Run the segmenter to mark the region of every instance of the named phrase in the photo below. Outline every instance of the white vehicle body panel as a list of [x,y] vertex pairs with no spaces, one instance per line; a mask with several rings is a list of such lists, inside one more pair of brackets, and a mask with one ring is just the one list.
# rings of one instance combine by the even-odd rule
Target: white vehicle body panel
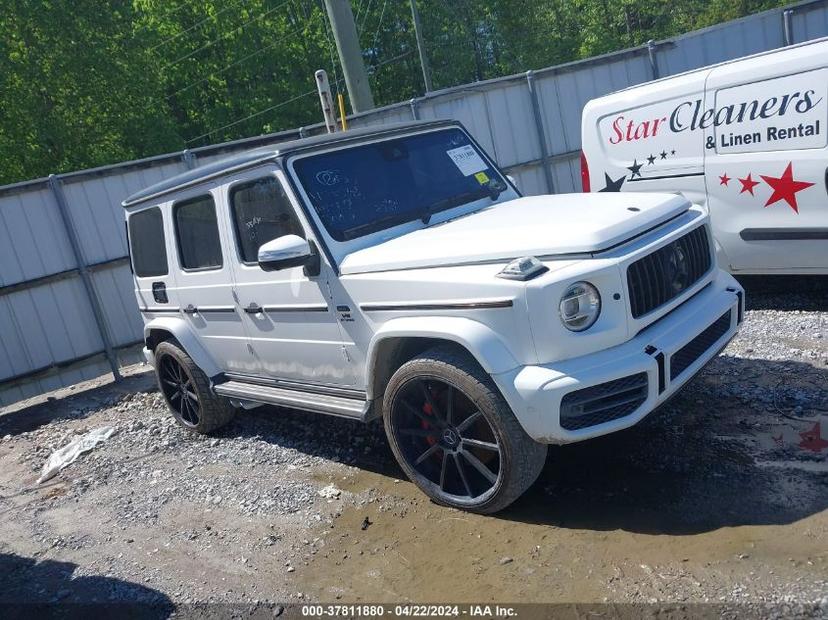
[[[569,443],[591,438],[632,426],[676,392],[728,343],[737,330],[737,297],[730,293],[735,281],[723,272],[718,272],[712,285],[672,313],[669,321],[660,322],[624,343],[598,352],[559,363],[525,366],[493,377],[529,435],[539,441],[547,443]],[[548,415],[548,411],[559,411],[563,397],[568,393],[640,372],[646,373],[649,379],[647,399],[634,412],[624,418],[573,431],[562,428],[557,417]],[[668,358],[729,310],[731,318],[727,331],[711,345],[709,349],[679,376],[667,382],[664,390],[659,393],[658,364],[654,355],[645,353],[649,346]]]
[[828,273],[828,199],[826,177],[828,159],[828,41],[824,39],[713,66],[624,90],[589,102],[584,109],[582,127],[583,152],[589,172],[590,191],[677,191],[709,210],[721,264],[734,273]]
[[[226,261],[221,269],[186,272],[180,268],[180,258],[176,244],[167,243],[166,252],[169,269],[167,274],[150,277],[134,276],[139,307],[145,321],[145,337],[152,328],[170,331],[181,342],[198,343],[196,352],[205,367],[209,367],[213,372],[242,371],[253,363],[248,348],[240,313],[236,311],[232,294],[232,278],[230,268]],[[172,210],[174,201],[169,200],[150,206],[160,210],[164,219],[164,233],[167,240],[175,238]],[[207,193],[208,189],[202,187],[182,194],[175,200],[182,200]],[[198,303],[202,311],[191,314],[185,311],[187,307]],[[168,301],[161,303],[162,296],[155,290],[160,285]]]
[[486,261],[502,261],[525,255],[541,257],[572,254],[584,254],[609,248],[641,232],[686,210],[686,202],[678,197],[644,194],[633,196],[594,196],[582,194],[525,197],[483,208],[472,216],[461,217],[422,229],[347,255],[341,263],[341,273],[345,275],[370,271],[445,266]]
[[[170,274],[156,277],[136,277],[136,294],[145,317],[146,357],[152,362],[155,343],[166,333],[175,338],[213,382],[246,407],[272,386],[284,404],[293,390],[316,391],[312,411],[324,410],[325,398],[360,398],[377,412],[385,386],[377,377],[390,377],[389,352],[407,342],[453,343],[467,351],[494,380],[524,430],[538,442],[564,443],[603,434],[635,423],[679,388],[734,335],[742,316],[743,292],[734,279],[717,269],[707,213],[680,196],[669,194],[564,195],[520,198],[512,187],[493,202],[489,197],[441,213],[426,224],[418,220],[341,244],[331,251],[320,223],[291,174],[291,160],[275,160],[217,173],[209,182],[171,190],[160,204],[151,188],[145,197],[125,204],[128,218],[161,204]],[[318,270],[293,267],[271,272],[243,259],[232,195],[235,189],[263,177],[279,184],[302,232],[310,247],[320,247]],[[622,418],[578,431],[566,430],[560,420],[561,403],[568,393],[635,373],[648,373],[648,398]],[[188,273],[179,265],[172,205],[206,189],[215,196],[223,260],[222,267]],[[636,293],[631,268],[665,250],[670,251],[653,264],[662,264],[667,285],[679,282],[678,293],[637,314],[631,300]],[[582,280],[593,284],[601,297],[601,311],[594,324],[583,332],[570,331],[562,322],[559,308],[565,289]],[[666,380],[670,356],[710,327],[728,308],[733,311],[726,330],[679,376]],[[529,255],[540,257],[544,270],[526,281],[498,277],[508,262]],[[705,265],[692,281],[682,282],[690,254]],[[226,305],[221,324],[206,320],[211,307]],[[153,298],[153,285],[164,284],[169,298],[164,304]],[[339,399],[335,415],[364,411]],[[697,245],[674,249],[693,235]],[[245,381],[257,387],[245,401]],[[656,362],[654,351],[662,352],[667,361]],[[245,220],[243,226],[255,228],[259,221]]]
[[[280,379],[352,386],[356,378],[344,361],[342,336],[333,307],[329,304],[328,282],[332,275],[331,267],[323,263],[320,275],[311,278],[305,275],[301,266],[273,272],[263,271],[257,263],[242,263],[232,243],[227,246],[234,272],[236,301],[241,310],[253,356],[253,365],[245,370],[245,374]],[[238,184],[268,176],[275,176],[284,183],[284,176],[271,167],[253,168],[234,176],[220,187],[227,195]],[[262,308],[260,312],[249,312],[252,305]],[[297,217],[302,218],[301,212],[297,211]]]

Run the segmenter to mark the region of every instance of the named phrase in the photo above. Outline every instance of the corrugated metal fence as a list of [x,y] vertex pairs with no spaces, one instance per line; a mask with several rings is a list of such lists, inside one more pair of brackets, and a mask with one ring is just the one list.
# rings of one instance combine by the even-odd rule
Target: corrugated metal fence
[[[120,363],[137,359],[135,346],[142,338],[141,322],[132,289],[120,202],[129,194],[169,176],[235,152],[321,131],[320,125],[142,160],[0,187],[0,406],[110,371]],[[818,0],[758,14],[645,46],[559,66],[453,88],[355,116],[350,122],[352,127],[417,119],[450,118],[461,120],[483,146],[514,177],[525,194],[579,191],[580,110],[589,99],[635,84],[738,57],[828,35],[828,0]]]

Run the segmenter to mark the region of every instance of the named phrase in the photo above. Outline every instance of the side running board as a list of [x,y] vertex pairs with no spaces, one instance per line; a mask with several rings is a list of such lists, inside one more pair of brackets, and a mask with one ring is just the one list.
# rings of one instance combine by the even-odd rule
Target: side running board
[[364,420],[370,405],[366,400],[346,397],[300,391],[271,386],[262,385],[233,380],[214,385],[214,390],[217,394],[233,399],[249,401],[333,415],[355,419]]

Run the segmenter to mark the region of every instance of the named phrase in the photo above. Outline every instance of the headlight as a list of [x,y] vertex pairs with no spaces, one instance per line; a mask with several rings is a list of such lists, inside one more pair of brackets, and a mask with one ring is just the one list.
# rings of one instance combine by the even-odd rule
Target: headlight
[[562,295],[559,307],[561,319],[565,327],[572,331],[581,332],[592,326],[599,317],[601,309],[601,301],[599,292],[591,283],[581,281],[570,285]]
[[548,268],[537,258],[533,256],[527,256],[512,261],[504,267],[502,271],[497,274],[498,277],[509,279],[524,281],[528,280],[548,271]]

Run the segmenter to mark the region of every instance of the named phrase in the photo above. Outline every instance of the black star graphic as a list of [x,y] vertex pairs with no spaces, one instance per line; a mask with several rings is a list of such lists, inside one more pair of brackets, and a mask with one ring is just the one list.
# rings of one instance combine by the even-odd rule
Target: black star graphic
[[598,192],[619,192],[625,180],[625,176],[622,176],[618,179],[614,181],[611,179],[607,173],[605,173],[605,187]]
[[671,150],[671,154],[670,152],[671,155],[675,155],[676,151],[675,150]]
[[662,151],[660,154],[660,158],[663,160],[667,158],[667,153],[666,151]]
[[644,163],[640,164],[635,159],[633,165],[627,168],[631,171],[631,181],[637,175],[641,177],[640,169]]
[[648,163],[648,165],[653,165],[656,158],[652,154],[646,158]]

